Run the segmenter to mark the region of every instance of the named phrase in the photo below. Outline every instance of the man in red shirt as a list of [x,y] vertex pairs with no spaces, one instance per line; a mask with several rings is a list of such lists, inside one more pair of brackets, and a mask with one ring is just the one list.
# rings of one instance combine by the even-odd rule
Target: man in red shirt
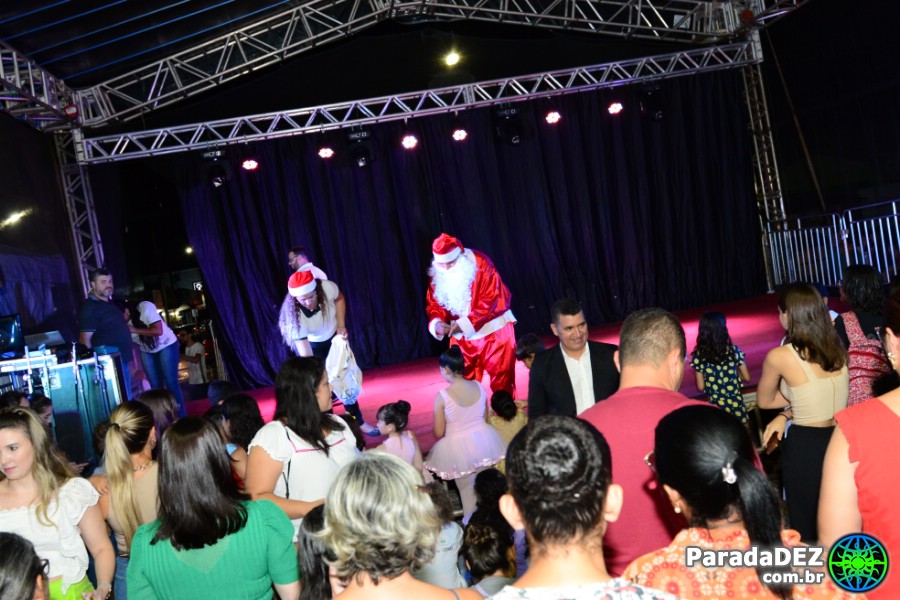
[[656,487],[655,475],[643,461],[653,448],[655,428],[661,418],[670,412],[683,406],[704,403],[691,400],[678,392],[685,369],[686,344],[684,330],[675,316],[663,309],[651,308],[633,312],[623,323],[615,359],[620,371],[620,384],[617,392],[582,413],[579,417],[594,425],[608,441],[612,456],[612,481],[622,486],[624,493],[623,507],[618,520],[610,523],[604,538],[604,558],[611,576],[619,576],[632,560],[669,544],[675,534],[686,525],[682,516],[675,514],[669,501]]

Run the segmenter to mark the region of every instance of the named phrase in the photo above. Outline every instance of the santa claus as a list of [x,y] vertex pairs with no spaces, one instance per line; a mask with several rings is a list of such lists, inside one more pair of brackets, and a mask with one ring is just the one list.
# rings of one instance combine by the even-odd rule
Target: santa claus
[[466,361],[465,378],[480,381],[485,370],[491,378],[490,388],[494,391],[503,390],[514,393],[515,346],[514,325],[516,321],[510,309],[511,294],[490,259],[479,251],[464,248],[458,239],[443,233],[432,244],[434,260],[430,271],[431,283],[428,290],[426,311],[429,318],[428,331],[439,341],[450,335],[450,344],[459,346]]

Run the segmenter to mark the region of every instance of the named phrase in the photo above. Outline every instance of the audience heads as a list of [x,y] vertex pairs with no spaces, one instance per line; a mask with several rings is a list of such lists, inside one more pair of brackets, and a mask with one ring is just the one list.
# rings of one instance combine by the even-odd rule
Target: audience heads
[[33,394],[30,399],[30,407],[41,419],[48,428],[52,422],[52,414],[53,408],[52,401],[46,396],[42,394]]
[[29,407],[28,396],[26,393],[18,390],[11,390],[0,395],[0,409],[10,407]]
[[163,389],[152,389],[140,393],[135,399],[148,407],[152,412],[157,434],[157,439],[160,439],[167,428],[178,419],[179,408],[176,400],[170,391]]
[[463,373],[465,366],[465,362],[459,347],[454,345],[440,355],[439,360],[439,365],[454,375],[460,375]]
[[579,302],[570,298],[564,298],[566,299],[557,300],[551,307],[551,322],[558,325],[562,316],[577,316],[583,313],[583,308]]
[[538,547],[578,544],[599,544],[606,522],[614,520],[621,505],[621,488],[611,484],[611,463],[609,446],[601,434],[589,423],[572,417],[545,416],[529,422],[513,439],[508,449],[506,469],[510,493],[501,499],[501,511],[513,527],[524,525],[530,539]]
[[159,512],[161,527],[153,540],[169,539],[176,549],[201,548],[241,529],[246,522],[246,512],[240,501],[250,499],[240,492],[232,473],[229,457],[223,449],[220,435],[212,424],[202,417],[190,416],[180,419],[168,428],[161,441],[159,476]]
[[778,293],[779,316],[781,323],[787,331],[787,339],[806,361],[818,364],[826,371],[835,371],[847,364],[847,353],[836,332],[825,305],[820,295],[812,285],[798,282],[783,285]]
[[699,320],[697,340],[694,355],[707,362],[720,363],[734,355],[733,345],[727,328],[725,315],[718,312],[705,312]]
[[477,473],[474,483],[474,489],[476,496],[478,508],[496,507],[500,499],[508,490],[508,484],[507,477],[496,468],[488,468]]
[[402,432],[407,428],[411,406],[409,402],[403,400],[399,400],[395,402],[386,404],[380,407],[377,412],[377,420],[387,425],[393,425],[397,432]]
[[674,505],[680,507],[693,526],[706,527],[714,521],[724,520],[735,521],[743,520],[752,544],[771,547],[781,542],[781,515],[779,499],[767,478],[754,464],[755,454],[753,443],[745,427],[729,413],[712,407],[698,405],[680,408],[662,418],[656,428],[654,449],[655,469],[659,480]]
[[48,562],[38,557],[31,542],[16,534],[7,532],[0,532],[0,598],[7,600],[45,600],[49,598],[48,589],[47,570]]
[[474,581],[479,581],[500,571],[504,577],[514,578],[516,574],[515,555],[511,539],[507,532],[489,524],[470,524],[465,531],[462,553]]
[[545,347],[540,337],[533,333],[528,333],[519,338],[516,343],[515,352],[516,358],[524,363],[526,367],[530,369],[534,358],[536,354],[545,350]]
[[518,409],[512,396],[508,391],[502,390],[498,390],[492,394],[490,402],[491,408],[493,412],[506,421],[510,421],[516,416]]
[[331,600],[333,596],[329,575],[329,567],[325,561],[328,551],[317,534],[324,528],[324,506],[320,505],[307,512],[301,523],[299,530],[298,545],[299,565],[303,578],[300,600]]
[[895,350],[888,346],[896,346],[900,337],[900,291],[896,292],[885,302],[883,313],[883,333],[885,350],[892,351],[896,354],[898,350]]
[[433,557],[441,524],[430,495],[424,491],[421,475],[410,465],[398,457],[385,453],[367,453],[357,460],[343,467],[332,486],[325,503],[325,527],[320,535],[325,545],[335,555],[329,562],[336,570],[338,576],[344,579],[366,575],[376,584],[384,579],[392,579],[406,572],[421,567]]
[[307,250],[302,246],[293,246],[288,251],[288,260],[290,268],[295,271],[308,262],[309,262]]
[[329,452],[323,429],[330,431],[336,430],[338,426],[326,413],[331,407],[331,388],[328,383],[323,362],[316,357],[294,357],[284,362],[276,377],[275,384],[276,408],[273,419],[281,421],[296,434],[309,443],[321,449],[327,456]]
[[673,314],[660,308],[649,308],[633,312],[625,320],[621,329],[618,356],[621,367],[647,365],[658,367],[662,365],[673,350],[677,350],[679,360],[682,364],[686,355],[686,340],[682,326]]
[[842,294],[853,310],[881,314],[885,298],[885,291],[884,280],[880,272],[871,265],[855,264],[845,268],[841,285]]
[[446,486],[443,482],[437,481],[432,481],[424,486],[425,490],[429,494],[437,512],[438,517],[443,525],[448,523],[453,520],[454,514],[454,509],[452,499]]
[[209,383],[207,395],[210,403],[214,405],[219,403],[232,394],[238,393],[240,390],[230,382],[222,380],[214,380]]
[[263,427],[264,423],[256,398],[244,393],[237,393],[226,397],[221,405],[224,429],[229,440],[246,450],[255,435]]

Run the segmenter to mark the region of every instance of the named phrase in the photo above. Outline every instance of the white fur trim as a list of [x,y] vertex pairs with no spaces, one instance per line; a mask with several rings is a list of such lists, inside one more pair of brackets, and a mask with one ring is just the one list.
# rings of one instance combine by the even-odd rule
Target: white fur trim
[[428,327],[428,331],[435,339],[439,340],[443,340],[445,336],[443,335],[439,335],[436,331],[436,324],[441,322],[439,318],[435,318],[430,321]]
[[297,287],[291,287],[289,286],[288,290],[290,295],[296,298],[308,294],[312,292],[316,289],[317,282],[314,278],[310,283]]
[[433,253],[434,261],[438,263],[447,263],[451,262],[457,258],[461,253],[460,247],[456,247],[449,252],[445,254],[441,254]]

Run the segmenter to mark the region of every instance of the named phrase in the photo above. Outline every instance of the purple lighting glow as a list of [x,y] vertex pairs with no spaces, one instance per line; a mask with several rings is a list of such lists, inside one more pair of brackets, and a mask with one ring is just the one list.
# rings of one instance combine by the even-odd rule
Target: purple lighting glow
[[334,157],[334,150],[329,147],[321,147],[318,152],[318,156],[324,159],[328,159]]
[[414,149],[418,143],[416,136],[409,134],[404,136],[401,142],[402,145],[405,149],[410,150]]
[[244,170],[251,171],[255,171],[259,166],[259,162],[254,159],[245,159],[241,165]]
[[548,124],[555,125],[561,120],[561,116],[559,112],[554,110],[555,111],[550,111],[546,114],[545,119]]
[[608,111],[610,115],[617,115],[621,113],[624,109],[623,105],[619,102],[613,102],[608,106]]
[[460,142],[466,140],[468,136],[468,134],[466,130],[462,128],[457,128],[452,132],[452,137],[455,141]]

